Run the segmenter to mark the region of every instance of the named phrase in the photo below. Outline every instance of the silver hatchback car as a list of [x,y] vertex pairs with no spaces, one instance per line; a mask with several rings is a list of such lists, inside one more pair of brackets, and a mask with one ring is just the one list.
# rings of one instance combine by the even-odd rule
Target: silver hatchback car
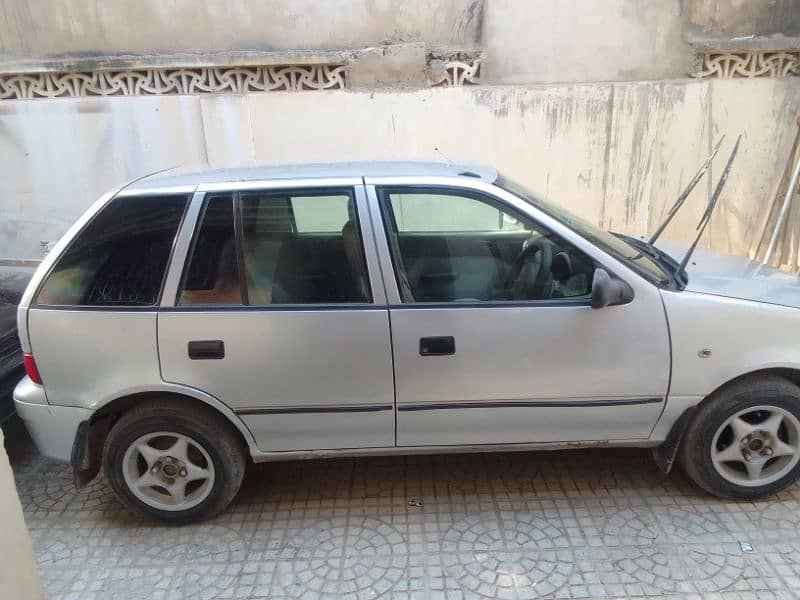
[[651,447],[659,467],[668,472],[677,456],[698,485],[722,497],[749,499],[776,493],[800,476],[800,285],[794,277],[735,258],[700,253],[684,271],[667,248],[603,231],[539,199],[489,168],[425,163],[357,163],[197,171],[173,170],[142,178],[102,197],[78,220],[39,267],[17,309],[27,375],[15,389],[16,407],[43,455],[71,462],[79,484],[89,482],[101,468],[122,502],[150,516],[170,522],[191,522],[220,513],[237,493],[247,462],[347,455],[482,451],[601,446]]

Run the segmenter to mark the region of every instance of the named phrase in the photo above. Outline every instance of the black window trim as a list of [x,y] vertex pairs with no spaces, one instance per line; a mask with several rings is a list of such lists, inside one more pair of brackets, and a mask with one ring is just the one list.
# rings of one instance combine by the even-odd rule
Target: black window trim
[[[358,207],[355,185],[308,187],[294,187],[218,190],[203,192],[202,206],[195,223],[189,248],[185,256],[173,306],[158,307],[159,312],[253,312],[262,311],[283,312],[355,310],[365,310],[386,309],[386,304],[376,304],[372,281],[369,272],[366,247],[362,229],[361,215]],[[255,195],[294,196],[324,196],[347,195],[353,204],[358,232],[364,260],[363,268],[367,278],[369,298],[368,302],[255,304],[244,303],[247,286],[242,238],[241,205],[241,196]],[[180,304],[179,301],[187,272],[209,200],[221,196],[232,196],[234,204],[234,236],[243,304]],[[293,208],[289,202],[293,231],[297,232],[297,228]]]
[[[41,279],[35,291],[29,308],[40,310],[57,310],[106,312],[106,311],[129,312],[154,312],[160,307],[168,275],[173,261],[179,238],[193,198],[193,192],[154,193],[140,192],[123,193],[120,191],[103,204],[73,237],[56,259]],[[81,236],[94,222],[105,209],[118,199],[133,199],[152,196],[167,197],[184,197],[185,201],[182,213],[172,240],[163,276],[154,303],[146,305],[85,305],[39,304],[39,295],[62,258],[66,255]]]
[[[528,300],[498,300],[461,302],[457,301],[408,301],[403,297],[399,271],[396,258],[396,252],[389,228],[391,225],[399,234],[391,205],[390,194],[400,194],[404,193],[415,194],[425,193],[440,194],[446,192],[452,195],[476,199],[507,213],[519,220],[533,222],[540,230],[559,239],[563,238],[531,216],[524,213],[502,199],[486,192],[470,188],[449,185],[431,184],[390,184],[375,186],[384,234],[386,238],[400,304],[390,303],[389,309],[395,310],[510,308],[559,307],[591,307],[591,298],[575,298]],[[576,248],[580,252],[586,256],[596,268],[601,267],[613,275],[613,271],[604,266],[595,258]]]

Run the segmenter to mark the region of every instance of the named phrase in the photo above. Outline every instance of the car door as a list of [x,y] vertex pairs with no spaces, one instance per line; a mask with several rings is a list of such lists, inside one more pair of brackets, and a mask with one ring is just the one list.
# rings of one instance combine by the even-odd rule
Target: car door
[[200,187],[192,206],[195,221],[184,226],[195,230],[190,242],[184,237],[170,272],[158,320],[159,353],[164,380],[204,390],[232,408],[252,431],[261,451],[284,451],[394,446],[394,392],[386,298],[372,247],[372,237],[361,180],[300,181]]
[[[657,288],[638,278],[584,240],[544,226],[528,212],[488,191],[497,188],[478,182],[425,184],[397,179],[367,179],[373,221],[382,228],[376,235],[389,300],[396,389],[398,446],[597,441],[647,438],[662,409],[668,385],[670,355],[666,321]],[[590,305],[592,278],[596,265],[618,273],[634,288],[634,299],[625,305],[594,309]]]

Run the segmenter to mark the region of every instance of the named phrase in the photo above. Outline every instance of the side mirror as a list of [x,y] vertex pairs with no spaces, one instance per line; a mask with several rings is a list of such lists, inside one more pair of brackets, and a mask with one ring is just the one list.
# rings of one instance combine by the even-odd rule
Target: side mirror
[[625,304],[633,300],[634,294],[632,288],[620,279],[613,277],[605,270],[601,268],[596,268],[594,272],[592,285],[591,308],[602,308],[608,306]]

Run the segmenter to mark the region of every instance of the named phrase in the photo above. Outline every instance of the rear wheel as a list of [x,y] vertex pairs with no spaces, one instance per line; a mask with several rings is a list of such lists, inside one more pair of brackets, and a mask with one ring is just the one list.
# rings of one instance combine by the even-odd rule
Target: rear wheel
[[703,488],[718,496],[737,499],[756,499],[772,495],[786,488],[800,478],[800,387],[779,377],[770,376],[739,381],[717,392],[699,410],[685,435],[681,451],[681,459],[687,473]]
[[231,426],[211,411],[187,405],[155,402],[136,407],[122,416],[109,433],[104,447],[103,460],[104,473],[121,501],[130,507],[153,518],[174,523],[189,523],[212,517],[225,509],[238,491],[244,474],[245,460],[243,445]]

